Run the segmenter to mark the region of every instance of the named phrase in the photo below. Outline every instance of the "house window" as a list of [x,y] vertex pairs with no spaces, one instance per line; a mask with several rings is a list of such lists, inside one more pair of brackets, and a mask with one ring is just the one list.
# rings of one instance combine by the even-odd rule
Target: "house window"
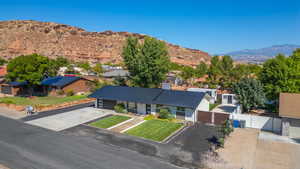
[[184,118],[185,114],[185,108],[183,107],[176,107],[176,116],[183,116]]
[[176,108],[177,112],[184,112],[185,110],[185,108],[183,107],[178,107]]
[[131,112],[136,113],[137,111],[137,104],[134,102],[128,102],[128,111]]

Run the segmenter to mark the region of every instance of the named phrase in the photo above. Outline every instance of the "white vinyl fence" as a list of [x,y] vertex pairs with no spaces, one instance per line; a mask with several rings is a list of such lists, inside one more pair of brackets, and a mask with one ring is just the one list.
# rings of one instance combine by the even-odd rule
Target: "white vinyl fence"
[[264,130],[272,131],[278,133],[281,131],[281,122],[282,122],[280,118],[269,117],[263,116],[252,115],[246,114],[231,114],[230,117],[230,119],[237,120],[245,120],[246,122],[245,127],[250,128],[254,128]]

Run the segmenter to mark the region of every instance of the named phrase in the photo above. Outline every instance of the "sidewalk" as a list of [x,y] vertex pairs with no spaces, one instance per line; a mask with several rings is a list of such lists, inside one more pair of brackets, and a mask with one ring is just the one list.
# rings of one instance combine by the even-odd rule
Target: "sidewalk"
[[5,107],[0,107],[0,115],[3,116],[14,119],[20,119],[24,117],[26,117],[26,113],[24,112],[20,112],[15,110],[9,109]]
[[125,122],[125,123],[118,126],[114,127],[110,129],[112,131],[121,133],[123,131],[140,123],[144,121],[144,117],[135,117],[135,118],[130,120],[127,122]]

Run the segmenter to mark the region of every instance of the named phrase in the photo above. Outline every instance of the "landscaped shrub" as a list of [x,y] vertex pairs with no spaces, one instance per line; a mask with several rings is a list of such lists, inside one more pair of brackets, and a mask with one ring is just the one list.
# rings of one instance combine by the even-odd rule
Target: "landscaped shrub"
[[62,90],[58,90],[57,93],[57,95],[61,95],[59,96],[64,95],[64,91]]
[[230,133],[234,131],[234,129],[231,121],[229,120],[225,120],[227,121],[223,121],[225,122],[220,126],[219,131],[222,135],[224,138],[225,138],[230,135]]
[[125,110],[125,105],[122,103],[120,103],[114,106],[114,110],[118,113],[128,113],[126,109]]
[[66,93],[67,96],[73,96],[74,95],[74,91],[72,90],[68,90]]
[[159,118],[164,119],[172,119],[173,117],[169,110],[170,109],[165,108],[161,108],[163,109],[160,109],[159,114]]
[[224,144],[226,137],[230,135],[230,132],[231,134],[234,130],[232,123],[230,120],[226,120],[219,128],[219,131],[221,135],[218,139],[219,145],[219,146],[224,147]]
[[156,118],[156,116],[151,114],[149,115],[148,115],[143,119],[146,120],[152,120]]

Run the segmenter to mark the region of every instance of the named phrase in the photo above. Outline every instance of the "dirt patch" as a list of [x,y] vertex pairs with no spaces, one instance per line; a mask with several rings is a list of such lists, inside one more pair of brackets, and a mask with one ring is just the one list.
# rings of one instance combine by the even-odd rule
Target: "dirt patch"
[[11,169],[5,166],[0,164],[0,169]]
[[300,161],[299,163],[300,155],[300,145],[288,143],[269,141],[263,140],[259,140],[257,144],[257,148],[255,156],[254,168],[259,169],[300,169]]
[[258,136],[260,131],[255,129],[235,129],[231,136],[227,138],[224,149],[220,149],[217,151],[220,157],[221,158],[234,168],[253,169],[300,169],[300,161],[299,163],[300,155],[300,145],[289,143],[285,143],[277,141],[263,140],[259,139]]
[[253,129],[235,129],[235,130],[227,139],[224,146],[226,148],[222,149],[218,149],[218,154],[219,152],[220,157],[229,163],[236,168],[252,169],[254,156],[255,155],[257,140],[259,132],[259,130]]
[[37,110],[38,112],[45,111],[53,110],[69,107],[74,105],[87,103],[94,101],[94,99],[88,98],[86,99],[79,100],[68,102],[63,103],[61,104],[53,105],[45,106],[41,106],[37,107]]
[[[87,98],[87,99],[78,100],[69,102],[61,103],[62,104],[50,105],[45,106],[43,105],[38,106],[34,109],[39,112],[44,111],[54,110],[69,107],[74,105],[88,103],[93,101],[95,100],[91,98]],[[0,107],[4,107],[12,110],[19,111],[25,111],[26,107],[26,106],[12,104],[8,104],[0,103]]]

